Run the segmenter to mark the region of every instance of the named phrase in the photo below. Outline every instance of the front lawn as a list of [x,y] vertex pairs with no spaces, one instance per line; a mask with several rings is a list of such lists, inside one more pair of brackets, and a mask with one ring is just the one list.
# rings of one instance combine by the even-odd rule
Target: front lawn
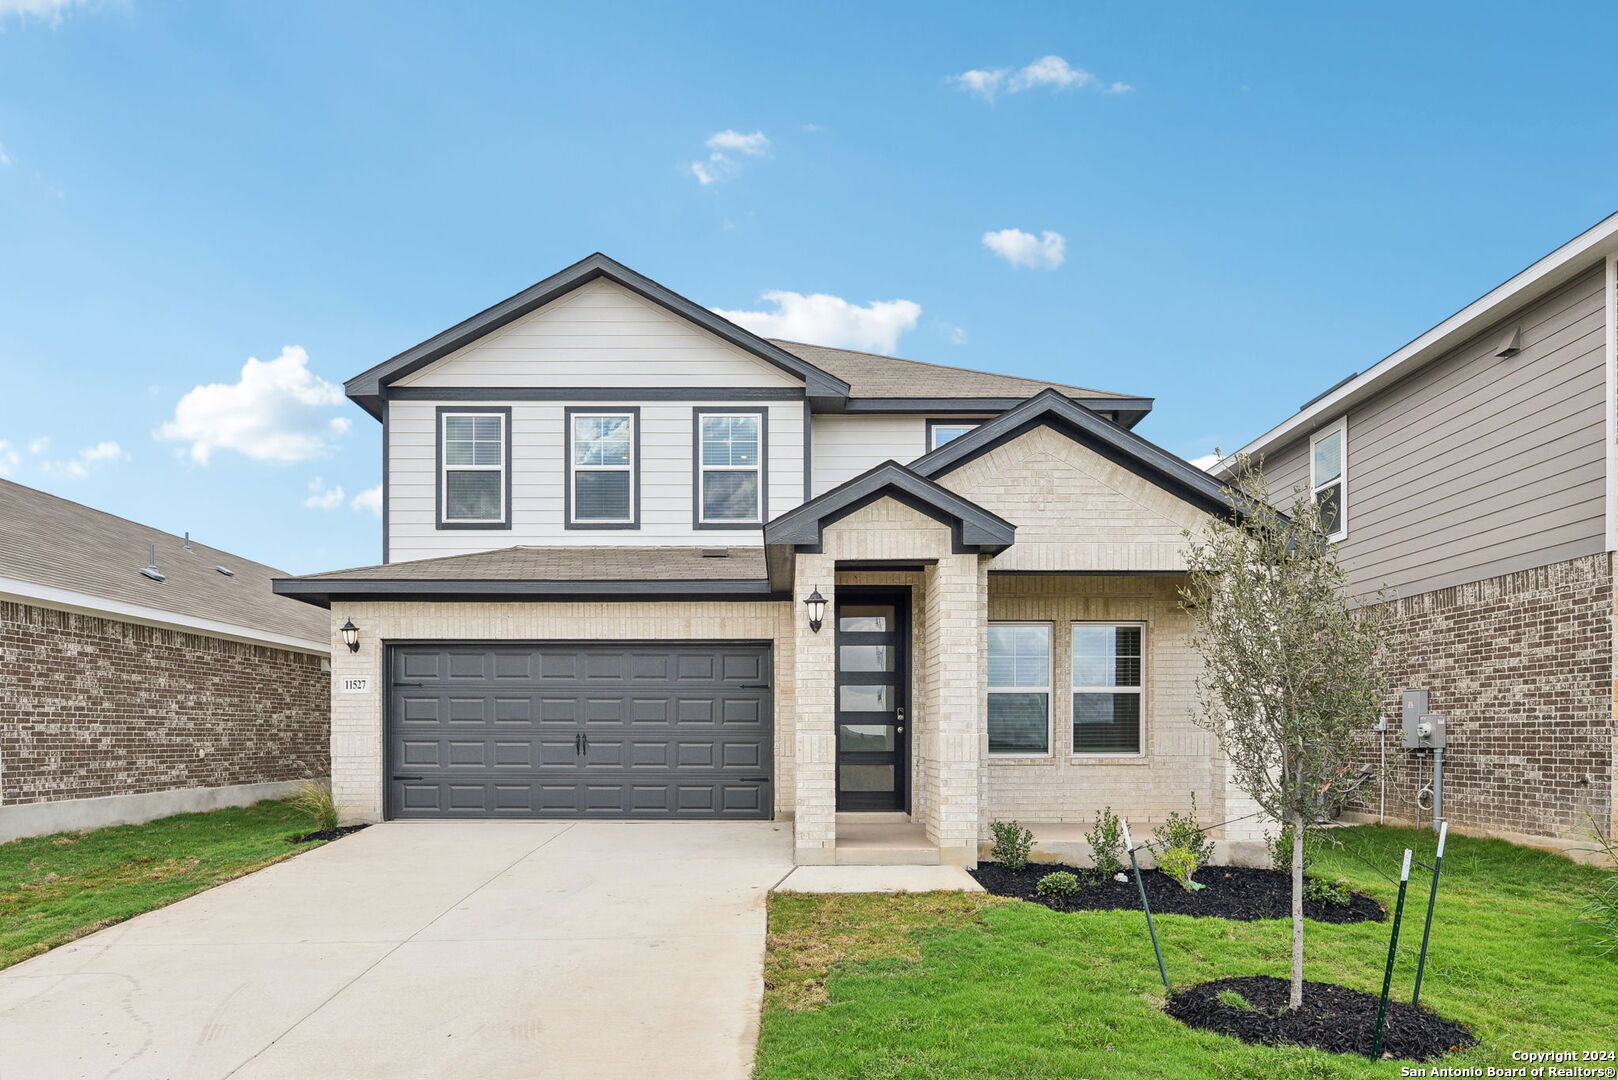
[[[971,894],[805,896],[772,895],[766,999],[756,1075],[762,1080],[833,1077],[1106,1080],[1121,1077],[1301,1080],[1399,1076],[1400,1065],[1295,1048],[1266,1048],[1187,1028],[1162,1013],[1163,992],[1140,912],[1057,913],[1039,905]],[[1580,888],[1597,883],[1600,872],[1551,854],[1495,841],[1451,836],[1421,1002],[1471,1028],[1481,1045],[1427,1066],[1513,1066],[1512,1050],[1618,1050],[1618,954],[1601,957],[1579,946],[1590,938],[1572,926]],[[1178,988],[1228,975],[1287,975],[1291,924],[1285,920],[1246,922],[1164,915],[1158,923],[1170,979]],[[1306,977],[1379,992],[1391,922],[1337,925],[1308,923]],[[1430,856],[1430,832],[1359,826],[1341,832],[1357,852],[1381,853],[1377,863],[1395,873],[1404,846]],[[1394,995],[1409,1000],[1426,896],[1426,882],[1414,876],[1394,984]],[[1322,851],[1314,872],[1344,879],[1391,908],[1397,890],[1342,850]]]
[[291,845],[287,839],[309,832],[313,825],[285,801],[264,801],[251,806],[175,816],[141,824],[23,839],[0,845],[0,968],[309,849],[318,843]]

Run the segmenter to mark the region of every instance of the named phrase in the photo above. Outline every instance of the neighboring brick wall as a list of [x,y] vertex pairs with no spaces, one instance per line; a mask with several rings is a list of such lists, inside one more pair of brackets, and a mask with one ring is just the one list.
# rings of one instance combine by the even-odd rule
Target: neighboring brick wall
[[329,676],[321,670],[322,656],[8,602],[0,604],[0,804],[18,804],[321,777],[328,774]]
[[[1430,692],[1430,708],[1447,719],[1444,814],[1456,828],[1571,839],[1587,834],[1591,817],[1605,826],[1613,820],[1613,583],[1608,555],[1596,555],[1399,599],[1386,606],[1403,641],[1395,656],[1388,732],[1382,737],[1387,761],[1386,814],[1393,820],[1426,822],[1431,814],[1418,808],[1415,795],[1430,777],[1431,753],[1402,750],[1398,690],[1423,687]],[[1379,791],[1373,782],[1354,810],[1375,815]],[[1374,767],[1379,751],[1373,734],[1368,750]]]

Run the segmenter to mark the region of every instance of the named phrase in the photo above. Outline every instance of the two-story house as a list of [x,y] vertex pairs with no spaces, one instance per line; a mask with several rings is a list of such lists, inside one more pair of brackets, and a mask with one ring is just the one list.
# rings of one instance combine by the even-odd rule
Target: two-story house
[[[1019,818],[1058,852],[1106,805],[1144,824],[1197,800],[1215,823],[1241,807],[1210,737],[1192,722],[1196,665],[1177,598],[1186,529],[1233,512],[1219,482],[1132,433],[1151,399],[759,337],[598,253],[348,381],[347,394],[383,424],[385,484],[382,564],[279,581],[276,590],[330,608],[333,631],[332,774],[344,818],[769,818],[792,821],[798,862],[975,862],[990,820]],[[1232,858],[1257,855],[1255,820],[1222,833]]]
[[[1395,658],[1395,688],[1428,691],[1428,709],[1445,719],[1442,791],[1435,791],[1435,753],[1405,748],[1398,700],[1390,703],[1386,732],[1367,733],[1369,758],[1382,780],[1361,790],[1360,813],[1402,821],[1428,821],[1434,796],[1456,827],[1552,846],[1587,846],[1590,830],[1617,827],[1614,708],[1614,551],[1618,549],[1618,448],[1615,436],[1618,336],[1618,221],[1617,214],[1568,242],[1377,363],[1326,391],[1240,451],[1258,462],[1278,503],[1296,491],[1327,505],[1351,587],[1367,602],[1383,602],[1401,639]],[[1215,471],[1229,476],[1234,454]]]

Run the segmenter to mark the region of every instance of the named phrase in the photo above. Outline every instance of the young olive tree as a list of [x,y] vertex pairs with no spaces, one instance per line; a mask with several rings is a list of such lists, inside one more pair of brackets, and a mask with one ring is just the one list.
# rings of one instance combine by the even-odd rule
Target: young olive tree
[[1232,767],[1235,783],[1276,821],[1291,825],[1291,906],[1293,926],[1290,1006],[1303,1002],[1303,871],[1306,831],[1330,817],[1335,788],[1351,776],[1358,736],[1376,723],[1385,695],[1382,659],[1387,646],[1385,628],[1374,607],[1351,605],[1333,544],[1324,537],[1323,507],[1299,491],[1283,513],[1273,507],[1260,470],[1251,461],[1239,460],[1231,493],[1244,512],[1235,523],[1211,522],[1199,533],[1188,533],[1188,578],[1181,595],[1194,623],[1192,642],[1206,664],[1199,680],[1200,724],[1212,731]]

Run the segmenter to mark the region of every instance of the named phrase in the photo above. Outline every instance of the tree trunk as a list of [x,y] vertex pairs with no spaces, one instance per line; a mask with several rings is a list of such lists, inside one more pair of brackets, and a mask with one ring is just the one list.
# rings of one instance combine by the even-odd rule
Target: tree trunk
[[1293,833],[1291,877],[1292,881],[1291,905],[1293,929],[1292,938],[1291,981],[1288,1006],[1295,1009],[1303,1004],[1303,949],[1304,945],[1303,890],[1304,843],[1305,839],[1304,819],[1301,813],[1294,813],[1292,823]]

